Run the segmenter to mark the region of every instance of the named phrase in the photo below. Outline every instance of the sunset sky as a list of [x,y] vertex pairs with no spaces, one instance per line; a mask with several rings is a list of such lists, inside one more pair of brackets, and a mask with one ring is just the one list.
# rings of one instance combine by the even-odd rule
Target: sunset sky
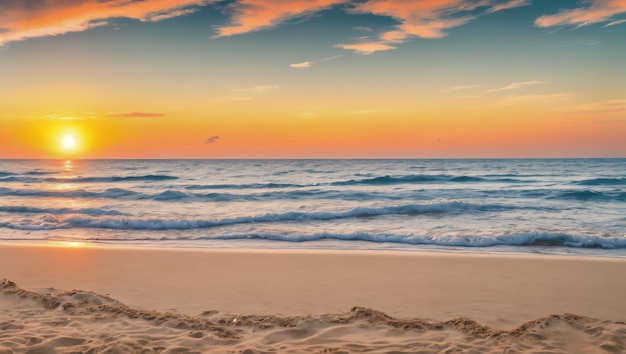
[[[255,0],[206,1],[200,0],[0,0],[0,158],[459,158],[508,157],[626,157],[626,0],[307,0],[285,1]],[[64,148],[68,136],[76,142]]]

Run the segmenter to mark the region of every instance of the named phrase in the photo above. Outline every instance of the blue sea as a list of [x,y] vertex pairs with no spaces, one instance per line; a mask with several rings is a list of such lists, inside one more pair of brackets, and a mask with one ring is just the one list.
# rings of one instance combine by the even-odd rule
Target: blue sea
[[502,252],[589,255],[615,257],[626,257],[626,159],[490,159],[486,160],[66,160],[0,160],[0,243],[74,242],[126,246],[185,248],[389,249],[411,251],[429,250],[452,252],[490,253]]

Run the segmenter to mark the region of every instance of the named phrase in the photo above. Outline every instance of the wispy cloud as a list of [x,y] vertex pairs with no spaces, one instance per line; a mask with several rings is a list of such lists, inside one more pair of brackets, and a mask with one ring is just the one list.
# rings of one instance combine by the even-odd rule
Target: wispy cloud
[[260,93],[275,90],[279,88],[279,86],[277,85],[257,85],[257,86],[245,88],[238,88],[232,89],[232,91],[237,92],[249,92]]
[[186,8],[182,9],[178,9],[161,11],[150,13],[144,17],[144,20],[151,22],[155,22],[168,19],[177,17],[191,14],[196,12],[199,10],[196,8]]
[[338,59],[343,57],[343,55],[339,54],[341,55],[337,55],[329,57],[323,58],[318,61],[321,61],[323,62],[328,61]]
[[[291,64],[289,65],[291,68],[298,69],[302,69],[311,67],[315,62],[313,61],[306,61],[304,62]],[[334,56],[328,57],[317,60],[317,62],[324,62],[333,60],[338,59],[343,57],[343,55],[336,55]]]
[[427,0],[417,1],[395,0],[370,0],[363,2],[353,3],[350,13],[369,14],[380,16],[391,17],[400,23],[392,30],[380,33],[378,40],[352,44],[338,44],[337,46],[345,49],[352,50],[362,54],[371,54],[375,52],[396,49],[393,45],[402,43],[414,37],[427,38],[441,38],[447,35],[446,30],[466,24],[482,14],[490,13],[522,6],[529,5],[528,1],[522,0],[482,0],[478,1],[466,0]]
[[196,10],[192,7],[209,4],[217,0],[161,0],[139,1],[117,0],[102,1],[94,0],[58,0],[56,1],[29,1],[27,7],[23,1],[1,1],[0,22],[3,30],[0,34],[0,45],[30,38],[49,36],[82,31],[109,24],[107,19],[123,17],[148,22],[153,22],[189,14]]
[[47,120],[58,121],[71,121],[78,120],[80,121],[85,120],[88,118],[92,118],[93,116],[94,115],[90,115],[86,117],[82,115],[79,116],[75,115],[67,115],[51,114],[47,114],[49,115],[44,115],[43,118]]
[[374,30],[372,28],[364,26],[358,26],[351,29],[359,31],[373,32]]
[[491,6],[487,11],[489,13],[510,9],[518,7],[530,5],[530,2],[527,0],[511,0],[511,1],[500,3],[496,3]]
[[609,23],[601,27],[603,27],[603,28],[612,26],[624,23],[626,23],[626,19],[622,19],[620,20],[616,20]]
[[475,88],[478,88],[483,86],[485,85],[479,84],[472,84],[468,85],[462,85],[452,86],[445,89],[442,91],[449,92],[463,90]]
[[219,136],[215,135],[210,137],[205,140],[205,144],[213,144],[217,142],[221,139]]
[[512,83],[503,87],[498,88],[489,90],[486,92],[494,92],[512,90],[519,89],[528,86],[541,84],[548,83],[545,81],[532,80],[528,81]]
[[239,0],[232,3],[227,7],[227,11],[231,14],[231,23],[223,26],[217,27],[217,33],[215,37],[222,37],[257,31],[263,29],[275,27],[288,20],[310,15],[338,4],[347,2],[349,0],[294,0],[286,1],[264,0]]
[[579,27],[597,23],[607,22],[611,21],[607,26],[619,24],[626,21],[622,19],[614,20],[614,16],[626,13],[626,1],[622,0],[590,0],[583,2],[590,5],[587,7],[581,7],[573,9],[564,9],[555,14],[549,15],[543,15],[536,19],[535,25],[539,27],[548,27],[568,25],[572,25]]
[[626,98],[624,99],[620,99],[610,100],[579,105],[573,107],[567,112],[578,113],[602,113],[623,112],[626,118]]
[[393,46],[380,42],[363,42],[365,43],[342,44],[338,44],[334,46],[336,47],[354,51],[360,54],[368,55],[379,51],[383,51],[397,49],[397,47]]
[[494,103],[497,105],[511,105],[533,103],[553,102],[566,100],[573,96],[572,94],[566,93],[555,93],[553,94],[522,95],[509,96],[499,100]]
[[236,95],[227,95],[213,99],[212,102],[236,102],[249,101],[261,94],[264,94],[271,91],[277,90],[280,87],[277,85],[258,85],[254,86],[241,88],[234,88],[230,90],[237,93],[246,94],[246,96]]
[[290,64],[289,66],[292,68],[298,69],[309,68],[312,64],[312,62],[310,61],[305,61],[305,62]]
[[573,40],[565,41],[559,44],[551,46],[548,47],[550,48],[570,47],[575,46],[592,46],[602,44],[600,41],[592,39],[577,39]]
[[253,99],[253,97],[247,96],[241,96],[227,95],[229,96],[225,96],[217,98],[212,100],[212,102],[236,102],[249,101]]
[[166,115],[161,113],[139,112],[128,112],[126,113],[118,113],[108,114],[109,117],[113,117],[132,118],[147,118],[162,117]]

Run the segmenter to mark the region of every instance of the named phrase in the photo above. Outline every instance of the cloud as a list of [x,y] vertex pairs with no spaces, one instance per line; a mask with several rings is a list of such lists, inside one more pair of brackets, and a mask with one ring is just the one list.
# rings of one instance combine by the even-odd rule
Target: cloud
[[443,91],[448,92],[462,90],[468,89],[481,87],[485,85],[479,84],[472,84],[470,85],[464,85],[452,86],[448,88],[443,90]]
[[43,118],[47,120],[58,121],[71,121],[78,120],[80,121],[93,118],[93,114],[85,114],[85,116],[81,115],[81,116],[70,115],[48,114],[49,115],[44,115]]
[[106,19],[123,17],[148,22],[153,22],[184,15],[194,12],[193,6],[201,6],[217,1],[215,0],[157,0],[143,1],[111,0],[107,1],[87,0],[29,1],[7,0],[1,2],[0,20],[3,30],[0,34],[0,45],[30,38],[58,35],[70,32],[77,32],[109,24]]
[[395,0],[369,0],[364,2],[352,3],[353,8],[349,10],[350,13],[367,14],[390,17],[399,22],[394,29],[379,34],[378,40],[352,44],[338,44],[337,46],[346,49],[355,51],[361,54],[370,54],[397,48],[391,44],[400,44],[414,37],[427,38],[441,38],[447,35],[446,30],[466,24],[481,14],[490,13],[522,6],[529,5],[527,0],[507,0],[503,1],[493,0],[425,0],[417,1]]
[[553,94],[526,95],[509,96],[495,102],[498,105],[511,105],[518,104],[537,103],[548,102],[561,101],[569,99],[573,95],[566,93],[557,93]]
[[262,29],[271,28],[275,27],[288,20],[302,17],[310,15],[338,4],[347,2],[349,0],[293,0],[287,1],[265,0],[239,0],[232,3],[227,7],[227,11],[232,14],[232,20],[230,24],[223,26],[217,27],[217,33],[214,37],[223,37],[258,31]]
[[610,100],[599,102],[590,103],[581,105],[574,106],[569,112],[578,113],[601,113],[622,112],[626,115],[626,99],[618,99],[614,100]]
[[352,50],[358,53],[368,55],[379,51],[383,51],[396,49],[398,48],[381,42],[363,42],[365,43],[345,44],[338,44],[334,46],[336,47],[348,50]]
[[506,86],[494,89],[489,90],[486,92],[496,92],[500,91],[513,90],[521,88],[528,86],[546,83],[548,83],[543,81],[531,80],[532,81],[528,81],[512,83]]
[[512,0],[510,1],[498,4],[497,3],[487,10],[488,13],[492,13],[495,12],[514,8],[524,6],[530,5],[530,2],[527,0]]
[[278,89],[280,87],[277,85],[257,85],[257,86],[245,88],[240,88],[232,89],[232,91],[237,92],[251,92],[260,93]]
[[622,19],[620,20],[616,20],[609,23],[601,27],[603,27],[603,28],[612,26],[624,23],[626,23],[626,19]]
[[323,61],[321,62],[328,61],[338,59],[343,57],[343,55],[339,54],[341,55],[337,55],[333,56],[320,59],[319,61]]
[[592,46],[602,44],[602,42],[592,39],[573,39],[575,40],[571,40],[563,42],[560,44],[547,47],[549,48],[569,47],[574,46]]
[[[306,62],[290,64],[289,66],[292,68],[298,69],[302,69],[311,67],[314,63],[313,61],[304,61]],[[341,58],[344,56],[342,55],[337,55],[333,56],[324,58],[318,60],[318,62],[324,62]]]
[[161,117],[165,116],[165,114],[159,113],[137,112],[129,112],[127,113],[122,113],[110,114],[107,116],[111,117],[115,117],[134,118],[146,118]]
[[364,26],[358,26],[351,29],[359,31],[373,32],[374,30],[372,28]]
[[[584,2],[591,4],[587,7],[583,7],[572,9],[564,9],[555,14],[549,15],[543,15],[536,19],[535,25],[539,27],[549,27],[569,25],[574,25],[580,27],[592,24],[611,21],[614,16],[626,13],[626,1],[622,0],[591,0]],[[607,26],[623,23],[626,20],[617,20],[609,23]]]
[[168,19],[182,16],[194,13],[199,10],[196,8],[188,8],[186,9],[179,9],[162,11],[156,12],[148,15],[143,19],[151,22],[155,22]]
[[252,100],[252,97],[248,96],[238,96],[228,95],[230,96],[225,96],[218,98],[212,100],[212,102],[236,102],[247,101]]
[[309,68],[312,64],[312,62],[308,61],[304,61],[306,62],[290,64],[289,66],[292,68],[300,69],[305,68]]
[[218,142],[221,138],[219,136],[215,135],[210,137],[205,140],[205,144],[212,144]]

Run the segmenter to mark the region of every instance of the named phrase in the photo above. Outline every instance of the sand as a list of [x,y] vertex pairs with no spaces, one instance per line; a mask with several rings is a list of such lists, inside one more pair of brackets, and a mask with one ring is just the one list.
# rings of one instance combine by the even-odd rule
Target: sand
[[120,249],[104,247],[73,247],[0,245],[0,279],[5,279],[0,285],[0,353],[153,353],[237,353],[241,352],[338,353],[380,352],[413,353],[506,353],[525,352],[560,353],[618,353],[626,351],[626,259],[564,256],[504,255],[480,255],[444,253],[371,251],[281,251]]

